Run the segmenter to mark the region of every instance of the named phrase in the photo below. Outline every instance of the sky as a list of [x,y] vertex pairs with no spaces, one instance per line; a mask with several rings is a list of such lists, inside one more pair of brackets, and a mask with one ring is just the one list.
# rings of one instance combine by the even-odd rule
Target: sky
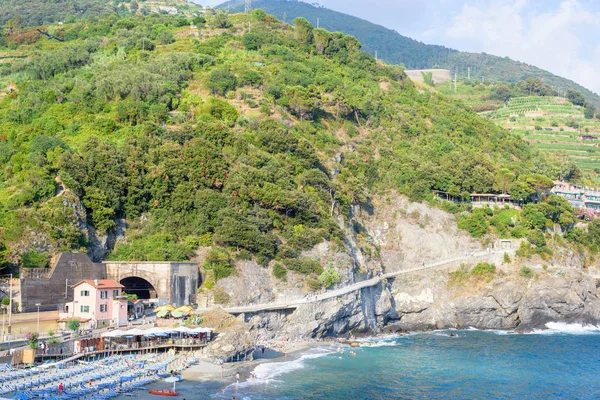
[[[356,16],[395,30],[399,33],[429,44],[438,44],[464,51],[481,52],[514,59],[534,65],[575,81],[600,94],[600,40],[600,0],[380,0],[320,0],[319,4],[328,8]],[[218,0],[194,0],[203,5],[215,5],[223,2]]]

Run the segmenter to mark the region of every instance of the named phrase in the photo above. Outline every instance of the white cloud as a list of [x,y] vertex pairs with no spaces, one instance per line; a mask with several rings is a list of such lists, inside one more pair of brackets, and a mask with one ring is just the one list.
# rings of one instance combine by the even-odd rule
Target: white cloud
[[600,47],[590,50],[585,45],[584,35],[589,39],[596,37],[600,34],[600,13],[590,11],[578,0],[563,0],[555,10],[532,12],[528,7],[529,0],[493,0],[482,4],[465,4],[446,29],[445,33],[449,39],[456,43],[462,43],[461,49],[468,45],[472,51],[482,51],[501,56],[508,56],[514,59],[532,64],[561,76],[574,80],[595,91],[600,93],[600,76],[596,71],[600,61]]

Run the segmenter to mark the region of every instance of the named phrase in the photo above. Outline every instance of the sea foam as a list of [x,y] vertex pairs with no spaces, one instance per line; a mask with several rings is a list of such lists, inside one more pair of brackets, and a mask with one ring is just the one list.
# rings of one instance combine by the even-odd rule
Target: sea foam
[[537,329],[532,332],[534,334],[573,334],[577,335],[596,334],[600,334],[600,326],[592,325],[585,325],[576,323],[572,324],[561,322],[550,322],[546,324],[547,329]]

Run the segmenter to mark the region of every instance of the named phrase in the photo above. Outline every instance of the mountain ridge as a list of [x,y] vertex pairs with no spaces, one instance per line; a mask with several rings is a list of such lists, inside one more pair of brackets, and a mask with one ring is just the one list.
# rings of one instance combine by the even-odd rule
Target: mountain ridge
[[[529,64],[503,57],[482,53],[465,52],[439,45],[427,44],[400,34],[396,31],[354,16],[297,0],[253,0],[253,8],[260,8],[289,24],[296,17],[304,17],[316,27],[318,17],[323,27],[331,31],[338,31],[357,37],[363,46],[363,50],[373,55],[377,52],[379,58],[391,64],[403,64],[408,69],[421,69],[432,68],[437,65],[458,74],[459,79],[467,79],[467,68],[471,66],[471,76],[495,81],[516,82],[532,77],[544,80],[547,84],[560,87],[564,91],[569,89],[581,92],[587,100],[598,108],[600,107],[600,95],[567,78],[561,77],[550,72]],[[244,0],[230,0],[218,6],[220,8],[227,8],[232,11],[244,11]]]

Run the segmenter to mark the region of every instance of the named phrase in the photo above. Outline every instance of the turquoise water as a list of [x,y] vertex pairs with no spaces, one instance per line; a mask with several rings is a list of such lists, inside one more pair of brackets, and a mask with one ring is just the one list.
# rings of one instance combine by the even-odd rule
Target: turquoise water
[[[478,331],[446,331],[373,339],[375,347],[343,348],[343,354],[331,346],[311,350],[299,359],[259,365],[255,371],[257,378],[227,388],[214,397],[230,399],[233,395],[238,399],[435,399],[441,398],[468,399],[600,399],[600,332],[575,330],[578,334],[555,331],[523,335],[510,335],[502,332]],[[350,355],[350,351],[356,351],[356,356]]]

